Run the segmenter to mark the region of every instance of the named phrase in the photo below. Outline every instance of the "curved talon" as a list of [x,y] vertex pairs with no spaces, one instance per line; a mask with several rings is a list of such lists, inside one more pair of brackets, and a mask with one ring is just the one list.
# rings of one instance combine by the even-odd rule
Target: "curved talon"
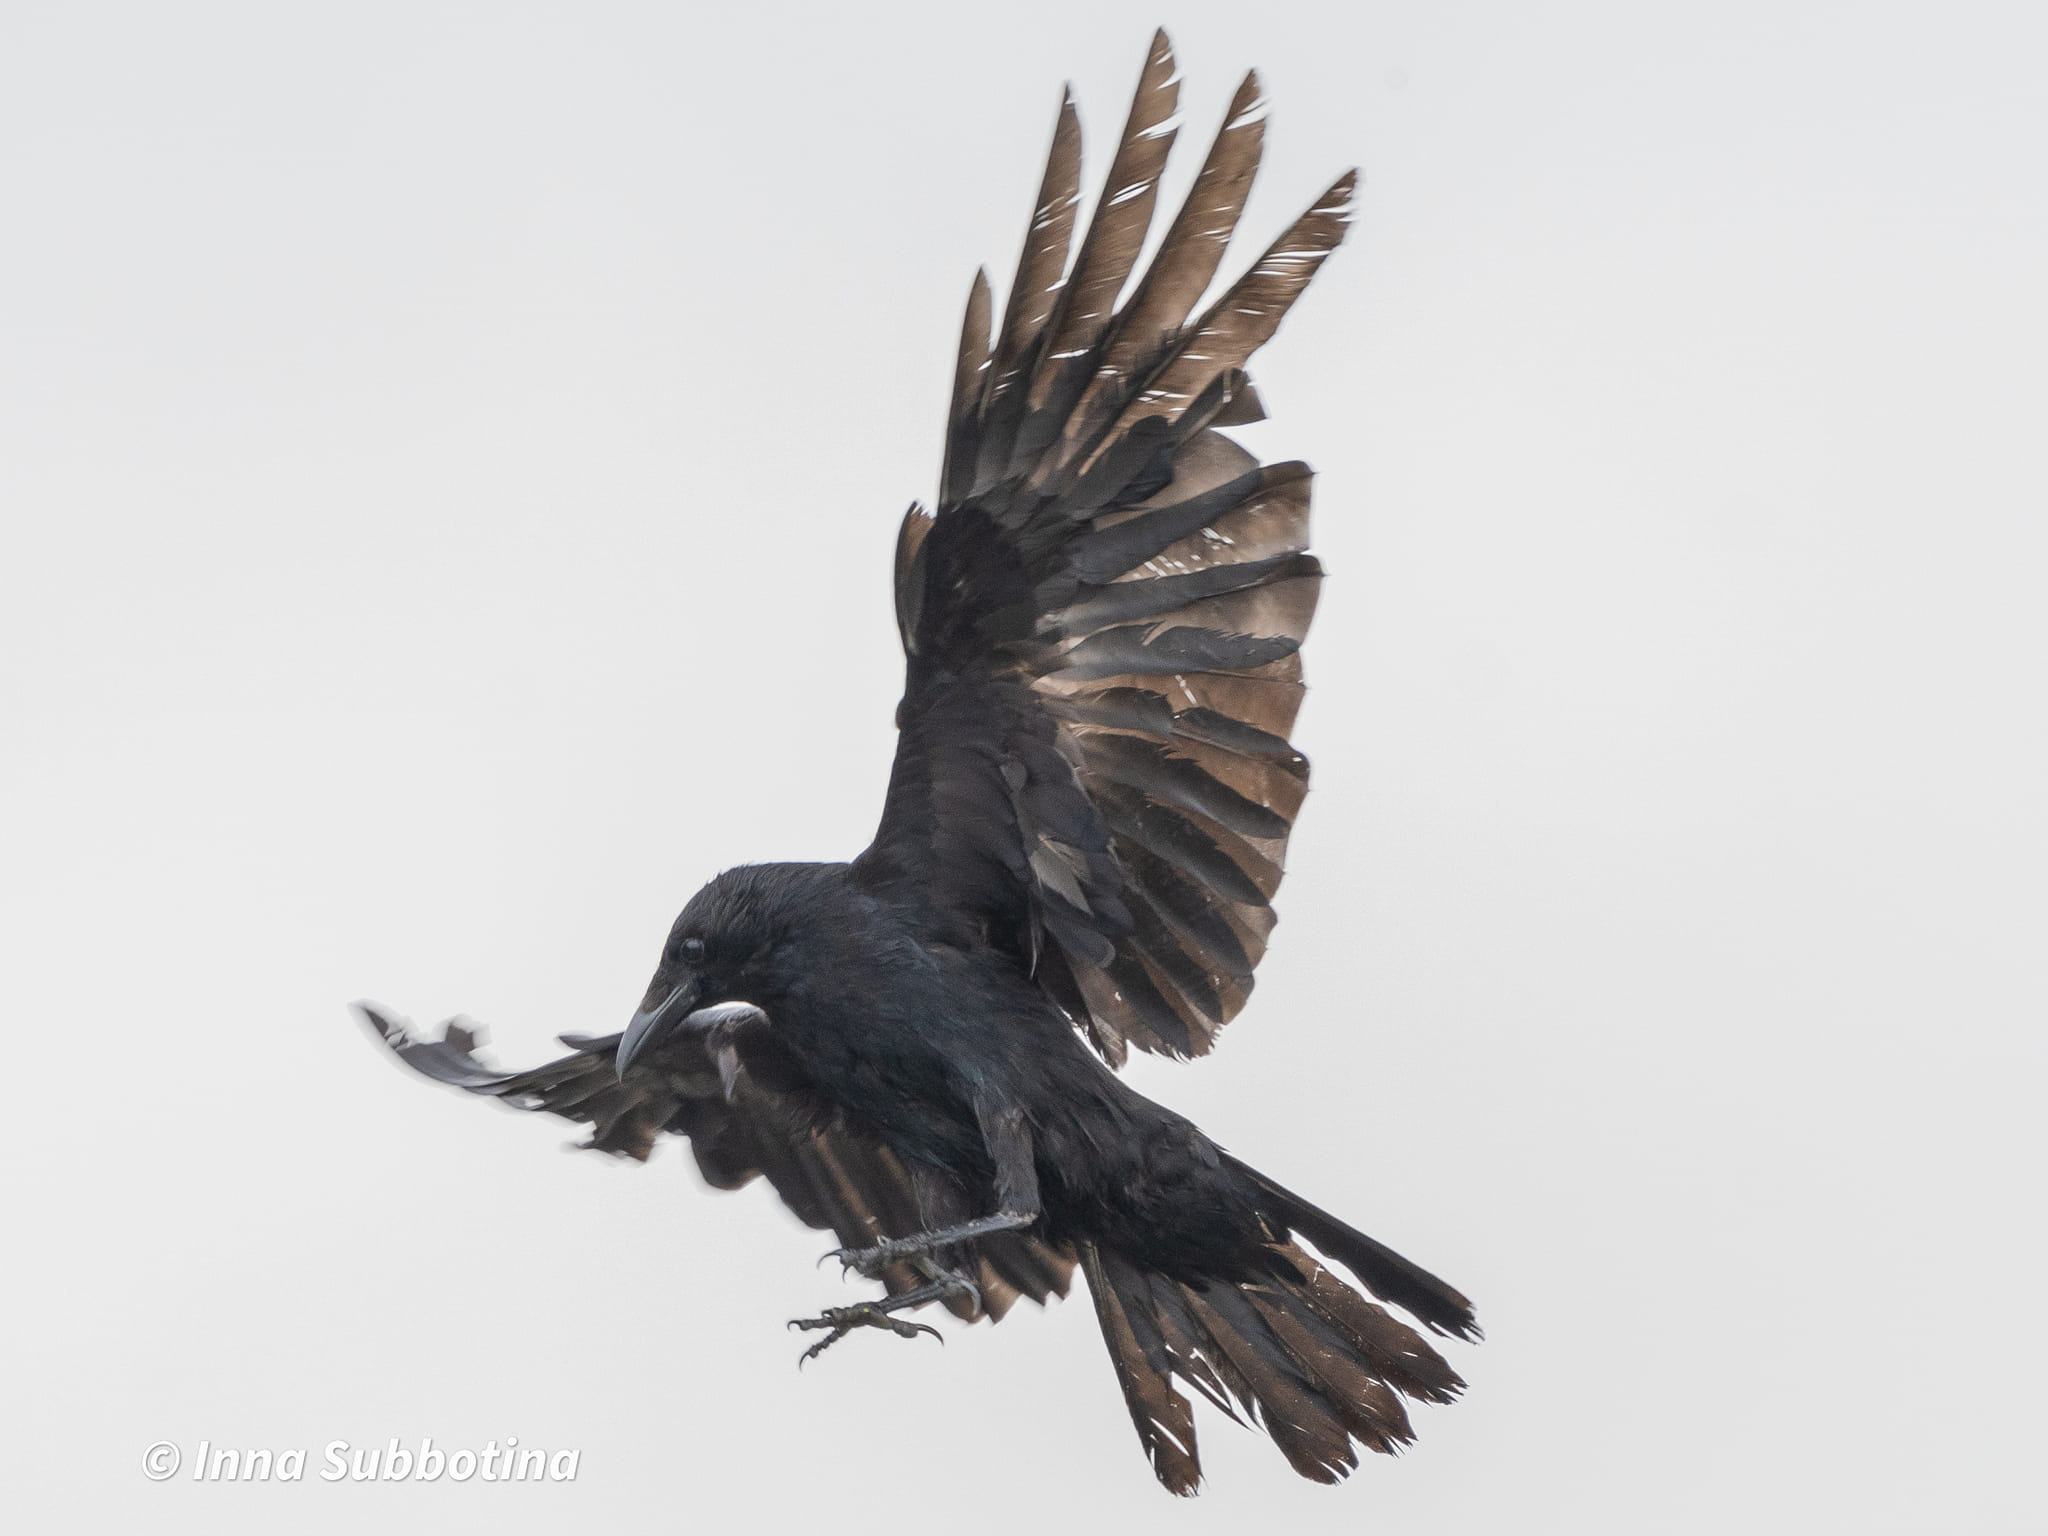
[[858,1272],[868,1278],[877,1278],[881,1269],[891,1257],[887,1243],[875,1247],[860,1249],[841,1247],[830,1250],[820,1257],[818,1266],[831,1259],[837,1259],[841,1264],[842,1278],[849,1272]]

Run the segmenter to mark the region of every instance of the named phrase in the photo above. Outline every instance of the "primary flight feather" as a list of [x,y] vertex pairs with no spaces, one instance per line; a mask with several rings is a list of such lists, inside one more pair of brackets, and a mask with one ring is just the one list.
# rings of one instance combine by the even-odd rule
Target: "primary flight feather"
[[[1189,1389],[1262,1425],[1299,1473],[1326,1482],[1413,1437],[1402,1398],[1446,1402],[1463,1383],[1396,1306],[1430,1332],[1478,1336],[1470,1303],[1436,1277],[1224,1153],[1190,1122],[1138,1094],[1113,1073],[1130,1050],[1202,1055],[1250,995],[1309,765],[1287,742],[1303,691],[1298,654],[1316,605],[1321,567],[1307,551],[1310,472],[1302,463],[1264,465],[1219,430],[1264,414],[1242,371],[1344,236],[1356,177],[1344,175],[1205,309],[1261,155],[1264,112],[1256,77],[1248,75],[1148,270],[1131,284],[1172,140],[1179,79],[1164,33],[1155,36],[1106,184],[1075,253],[1081,140],[1072,98],[1063,97],[1045,177],[999,325],[985,275],[971,286],[948,411],[937,509],[910,508],[897,537],[894,604],[907,662],[896,758],[875,841],[851,864],[744,866],[713,879],[677,917],[641,1005],[620,1035],[563,1038],[573,1054],[527,1073],[488,1067],[460,1021],[429,1041],[367,1004],[363,1013],[403,1062],[442,1082],[590,1124],[590,1148],[644,1160],[663,1133],[685,1136],[707,1182],[730,1189],[762,1176],[800,1219],[837,1235],[843,1263],[882,1283],[884,1296],[797,1321],[824,1334],[806,1359],[858,1328],[930,1332],[901,1314],[933,1302],[971,1319],[1065,1292],[1079,1264],[1138,1435],[1162,1485],[1188,1494],[1201,1478]],[[1378,1303],[1336,1276],[1340,1263]]]

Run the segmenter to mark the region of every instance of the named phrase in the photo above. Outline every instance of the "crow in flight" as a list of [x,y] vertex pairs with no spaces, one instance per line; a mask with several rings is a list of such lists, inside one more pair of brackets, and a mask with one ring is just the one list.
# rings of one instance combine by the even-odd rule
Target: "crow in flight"
[[1229,243],[1260,157],[1264,113],[1256,75],[1246,77],[1185,203],[1123,305],[1172,140],[1178,76],[1165,34],[1155,36],[1105,189],[1069,268],[1079,197],[1079,129],[1065,97],[1025,248],[998,328],[985,275],[972,284],[953,382],[937,511],[910,508],[896,543],[895,605],[907,667],[894,769],[874,843],[852,863],[755,865],[721,873],[676,918],[640,1007],[620,1035],[563,1037],[572,1055],[509,1075],[475,1056],[476,1034],[457,1020],[431,1041],[368,1005],[365,1018],[405,1063],[442,1082],[592,1124],[591,1148],[643,1160],[665,1131],[686,1137],[706,1181],[727,1189],[763,1175],[799,1219],[838,1235],[842,1263],[883,1284],[886,1296],[797,1321],[824,1334],[806,1360],[856,1328],[933,1332],[898,1314],[933,1301],[970,1320],[1064,1291],[1080,1265],[1130,1414],[1160,1483],[1190,1494],[1201,1477],[1188,1388],[1263,1425],[1298,1473],[1326,1483],[1413,1438],[1402,1397],[1447,1402],[1463,1382],[1417,1331],[1337,1277],[1328,1261],[1432,1332],[1478,1337],[1471,1304],[1448,1284],[1224,1152],[1189,1121],[1138,1094],[1113,1073],[1131,1047],[1183,1058],[1203,1054],[1250,994],[1308,765],[1286,740],[1304,690],[1298,653],[1317,599],[1320,567],[1307,550],[1310,471],[1300,463],[1263,465],[1219,430],[1263,415],[1242,370],[1344,235],[1356,174],[1344,175],[1215,302],[1190,320]]

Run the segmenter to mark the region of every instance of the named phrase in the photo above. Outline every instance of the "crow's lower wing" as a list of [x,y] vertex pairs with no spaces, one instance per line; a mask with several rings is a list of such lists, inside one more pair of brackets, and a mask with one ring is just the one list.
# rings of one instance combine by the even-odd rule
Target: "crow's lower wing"
[[[478,1057],[479,1030],[462,1020],[449,1021],[438,1041],[417,1037],[403,1020],[367,1003],[356,1005],[366,1023],[399,1060],[424,1076],[525,1110],[550,1112],[593,1128],[582,1147],[644,1162],[664,1132],[686,1137],[704,1180],[718,1189],[735,1189],[764,1176],[785,1205],[808,1226],[832,1231],[845,1247],[863,1247],[923,1230],[912,1180],[893,1154],[836,1129],[817,1126],[803,1107],[784,1104],[742,1072],[728,1101],[711,1059],[690,1060],[679,1043],[660,1067],[634,1067],[622,1081],[612,1066],[620,1037],[561,1036],[573,1053],[526,1072],[506,1072]],[[987,1315],[998,1320],[1021,1294],[1039,1302],[1068,1290],[1074,1259],[1065,1249],[1016,1232],[979,1240],[977,1280]],[[928,1278],[907,1262],[886,1269],[883,1279],[892,1294],[910,1290]],[[963,1318],[979,1317],[985,1310],[963,1295],[946,1304]]]
[[1247,76],[1187,200],[1125,304],[1116,307],[1144,241],[1172,133],[1178,77],[1164,34],[1156,37],[1104,192],[1070,272],[1065,265],[1078,202],[1079,138],[1071,99],[1063,101],[1044,183],[1002,324],[991,339],[989,286],[977,275],[962,334],[937,514],[912,507],[897,544],[897,612],[908,664],[898,751],[880,832],[855,867],[866,884],[917,901],[941,930],[1011,950],[1116,1064],[1128,1047],[1199,1056],[1244,1002],[1269,936],[1287,838],[1307,786],[1308,763],[1287,741],[1303,691],[1298,652],[1315,608],[1321,568],[1307,552],[1310,471],[1299,462],[1265,466],[1215,428],[1261,419],[1241,366],[1270,335],[1345,231],[1355,178],[1347,173],[1197,319],[1188,317],[1215,275],[1257,169],[1264,115],[1256,76]]

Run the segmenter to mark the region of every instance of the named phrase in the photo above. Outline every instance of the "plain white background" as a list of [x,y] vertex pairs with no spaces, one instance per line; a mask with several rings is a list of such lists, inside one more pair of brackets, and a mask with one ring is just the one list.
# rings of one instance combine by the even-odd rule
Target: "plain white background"
[[[0,793],[7,1009],[6,1501],[41,1529],[986,1529],[2020,1532],[2041,1529],[2043,644],[2048,386],[2048,25],[2033,5],[1205,4],[754,8],[643,4],[43,5],[0,8]],[[681,901],[730,862],[853,855],[878,812],[900,672],[885,589],[895,517],[932,488],[958,308],[977,263],[1008,276],[1063,78],[1074,81],[1098,176],[1154,23],[1164,21],[1187,75],[1174,205],[1243,67],[1263,69],[1275,114],[1239,264],[1348,164],[1366,170],[1358,227],[1255,368],[1274,420],[1246,434],[1262,454],[1312,459],[1327,583],[1299,739],[1317,766],[1259,995],[1207,1062],[1133,1073],[1243,1156],[1448,1276],[1477,1299],[1489,1342],[1454,1351],[1469,1397],[1419,1414],[1420,1444],[1332,1491],[1298,1482],[1264,1440],[1204,1413],[1205,1497],[1175,1505],[1151,1485],[1084,1300],[918,1345],[860,1336],[799,1377],[784,1320],[851,1294],[764,1190],[712,1195],[674,1147],[643,1168],[557,1150],[574,1132],[409,1081],[350,1022],[350,998],[486,1020],[501,1060],[540,1060],[556,1031],[618,1028]],[[580,1448],[573,1486],[152,1485],[146,1445],[484,1444]]]

